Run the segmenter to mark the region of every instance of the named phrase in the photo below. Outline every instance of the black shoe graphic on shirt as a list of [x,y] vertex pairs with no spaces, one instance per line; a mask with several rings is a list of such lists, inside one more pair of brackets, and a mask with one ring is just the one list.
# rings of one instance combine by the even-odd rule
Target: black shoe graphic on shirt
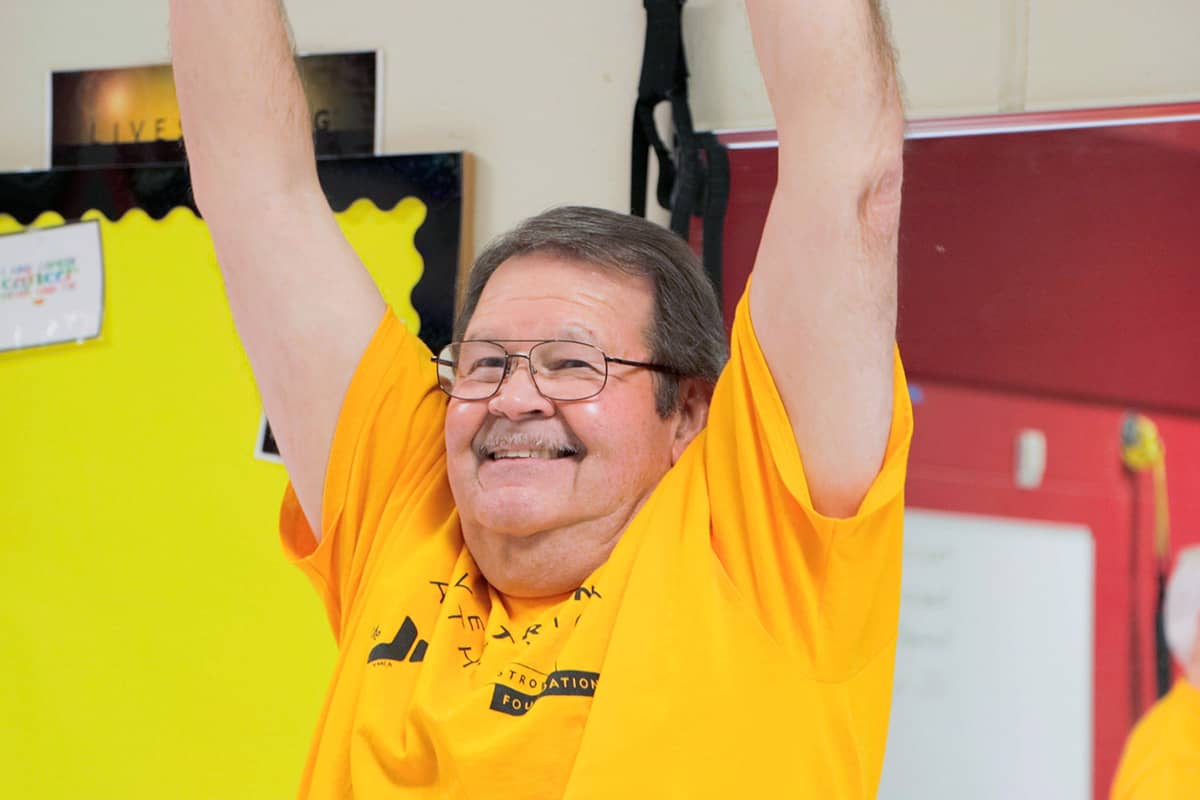
[[[414,663],[423,661],[428,645],[427,641],[423,640],[417,641],[418,631],[416,626],[411,617],[406,617],[394,638],[389,642],[377,645],[371,649],[368,658],[368,663],[380,660],[403,662],[409,654],[410,648],[413,652],[409,663]],[[413,647],[415,641],[417,647]]]

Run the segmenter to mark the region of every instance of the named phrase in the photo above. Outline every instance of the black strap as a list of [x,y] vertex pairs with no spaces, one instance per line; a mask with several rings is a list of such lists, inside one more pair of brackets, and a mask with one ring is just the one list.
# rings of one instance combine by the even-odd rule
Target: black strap
[[649,150],[653,148],[659,163],[659,179],[656,195],[661,207],[670,208],[670,196],[675,180],[675,171],[670,152],[659,134],[654,121],[654,110],[662,101],[671,101],[673,109],[681,102],[686,112],[687,73],[683,47],[681,11],[684,0],[644,0],[647,21],[642,68],[633,120],[633,162],[631,190],[631,213],[644,217]]
[[1171,688],[1172,674],[1171,657],[1165,631],[1165,601],[1167,577],[1167,565],[1160,559],[1157,575],[1157,587],[1155,622],[1155,669],[1157,697],[1161,698],[1167,694]]
[[697,136],[705,156],[705,179],[702,183],[703,192],[697,204],[703,219],[703,231],[702,252],[703,262],[719,298],[722,297],[723,234],[730,190],[730,169],[727,151],[714,134],[706,132]]
[[[671,230],[688,240],[692,216],[703,219],[703,259],[705,267],[719,294],[724,221],[729,191],[729,165],[725,149],[711,132],[698,134],[694,131],[687,94],[687,72],[682,33],[682,8],[685,0],[643,0],[647,15],[646,39],[637,101],[634,108],[631,168],[631,214],[645,216],[649,154],[652,149],[660,166],[655,198],[663,208],[671,210]],[[675,151],[673,155],[659,134],[654,121],[654,109],[664,100],[671,104]]]

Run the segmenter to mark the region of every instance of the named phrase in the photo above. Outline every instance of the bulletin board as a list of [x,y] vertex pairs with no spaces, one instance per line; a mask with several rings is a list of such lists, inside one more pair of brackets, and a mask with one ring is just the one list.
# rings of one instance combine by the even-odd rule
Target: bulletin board
[[[469,153],[433,153],[417,155],[351,157],[319,160],[317,173],[333,211],[358,221],[364,213],[351,207],[364,202],[391,213],[404,201],[420,203],[422,210],[412,243],[420,257],[404,270],[411,297],[405,292],[386,298],[402,311],[411,307],[412,314],[403,317],[434,350],[440,349],[451,337],[457,286],[471,259],[473,166]],[[158,221],[177,208],[187,208],[198,216],[185,163],[130,167],[100,167],[0,174],[0,213],[22,226],[33,224],[46,212],[64,219],[78,219],[93,210],[109,220],[117,220],[130,210],[138,210]],[[366,260],[369,270],[379,259]],[[392,285],[385,275],[381,288]]]
[[[320,604],[304,577],[282,558],[276,530],[286,473],[281,466],[253,458],[251,446],[260,425],[261,404],[231,319],[208,230],[191,201],[183,166],[61,171],[0,176],[0,235],[80,219],[99,224],[105,264],[105,314],[97,339],[0,353],[0,417],[7,419],[5,457],[0,460],[0,599],[6,654],[0,661],[0,764],[0,797],[253,798],[286,796],[296,787],[336,654]],[[470,161],[461,153],[322,161],[321,179],[342,229],[399,317],[434,346],[449,335],[459,266],[469,257]]]

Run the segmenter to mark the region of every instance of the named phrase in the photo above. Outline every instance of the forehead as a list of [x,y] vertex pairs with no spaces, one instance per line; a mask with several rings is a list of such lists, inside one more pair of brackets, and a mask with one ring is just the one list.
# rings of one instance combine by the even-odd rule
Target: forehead
[[650,325],[653,302],[653,287],[649,278],[627,274],[611,268],[547,253],[530,253],[508,259],[494,272],[485,287],[466,331],[466,338],[578,339],[606,347],[640,347]]

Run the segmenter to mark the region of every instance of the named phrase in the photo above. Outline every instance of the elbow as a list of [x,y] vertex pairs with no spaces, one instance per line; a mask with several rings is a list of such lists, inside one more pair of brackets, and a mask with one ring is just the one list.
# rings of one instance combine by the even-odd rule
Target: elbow
[[862,234],[864,249],[875,253],[893,251],[897,245],[900,220],[903,176],[903,158],[898,154],[882,162],[879,168],[873,173],[860,193],[857,206],[858,223]]
[[905,120],[893,73],[891,86],[882,94],[882,105],[868,140],[869,157],[865,160],[857,209],[860,225],[868,241],[882,242],[894,242],[899,226],[904,168],[903,164]]

